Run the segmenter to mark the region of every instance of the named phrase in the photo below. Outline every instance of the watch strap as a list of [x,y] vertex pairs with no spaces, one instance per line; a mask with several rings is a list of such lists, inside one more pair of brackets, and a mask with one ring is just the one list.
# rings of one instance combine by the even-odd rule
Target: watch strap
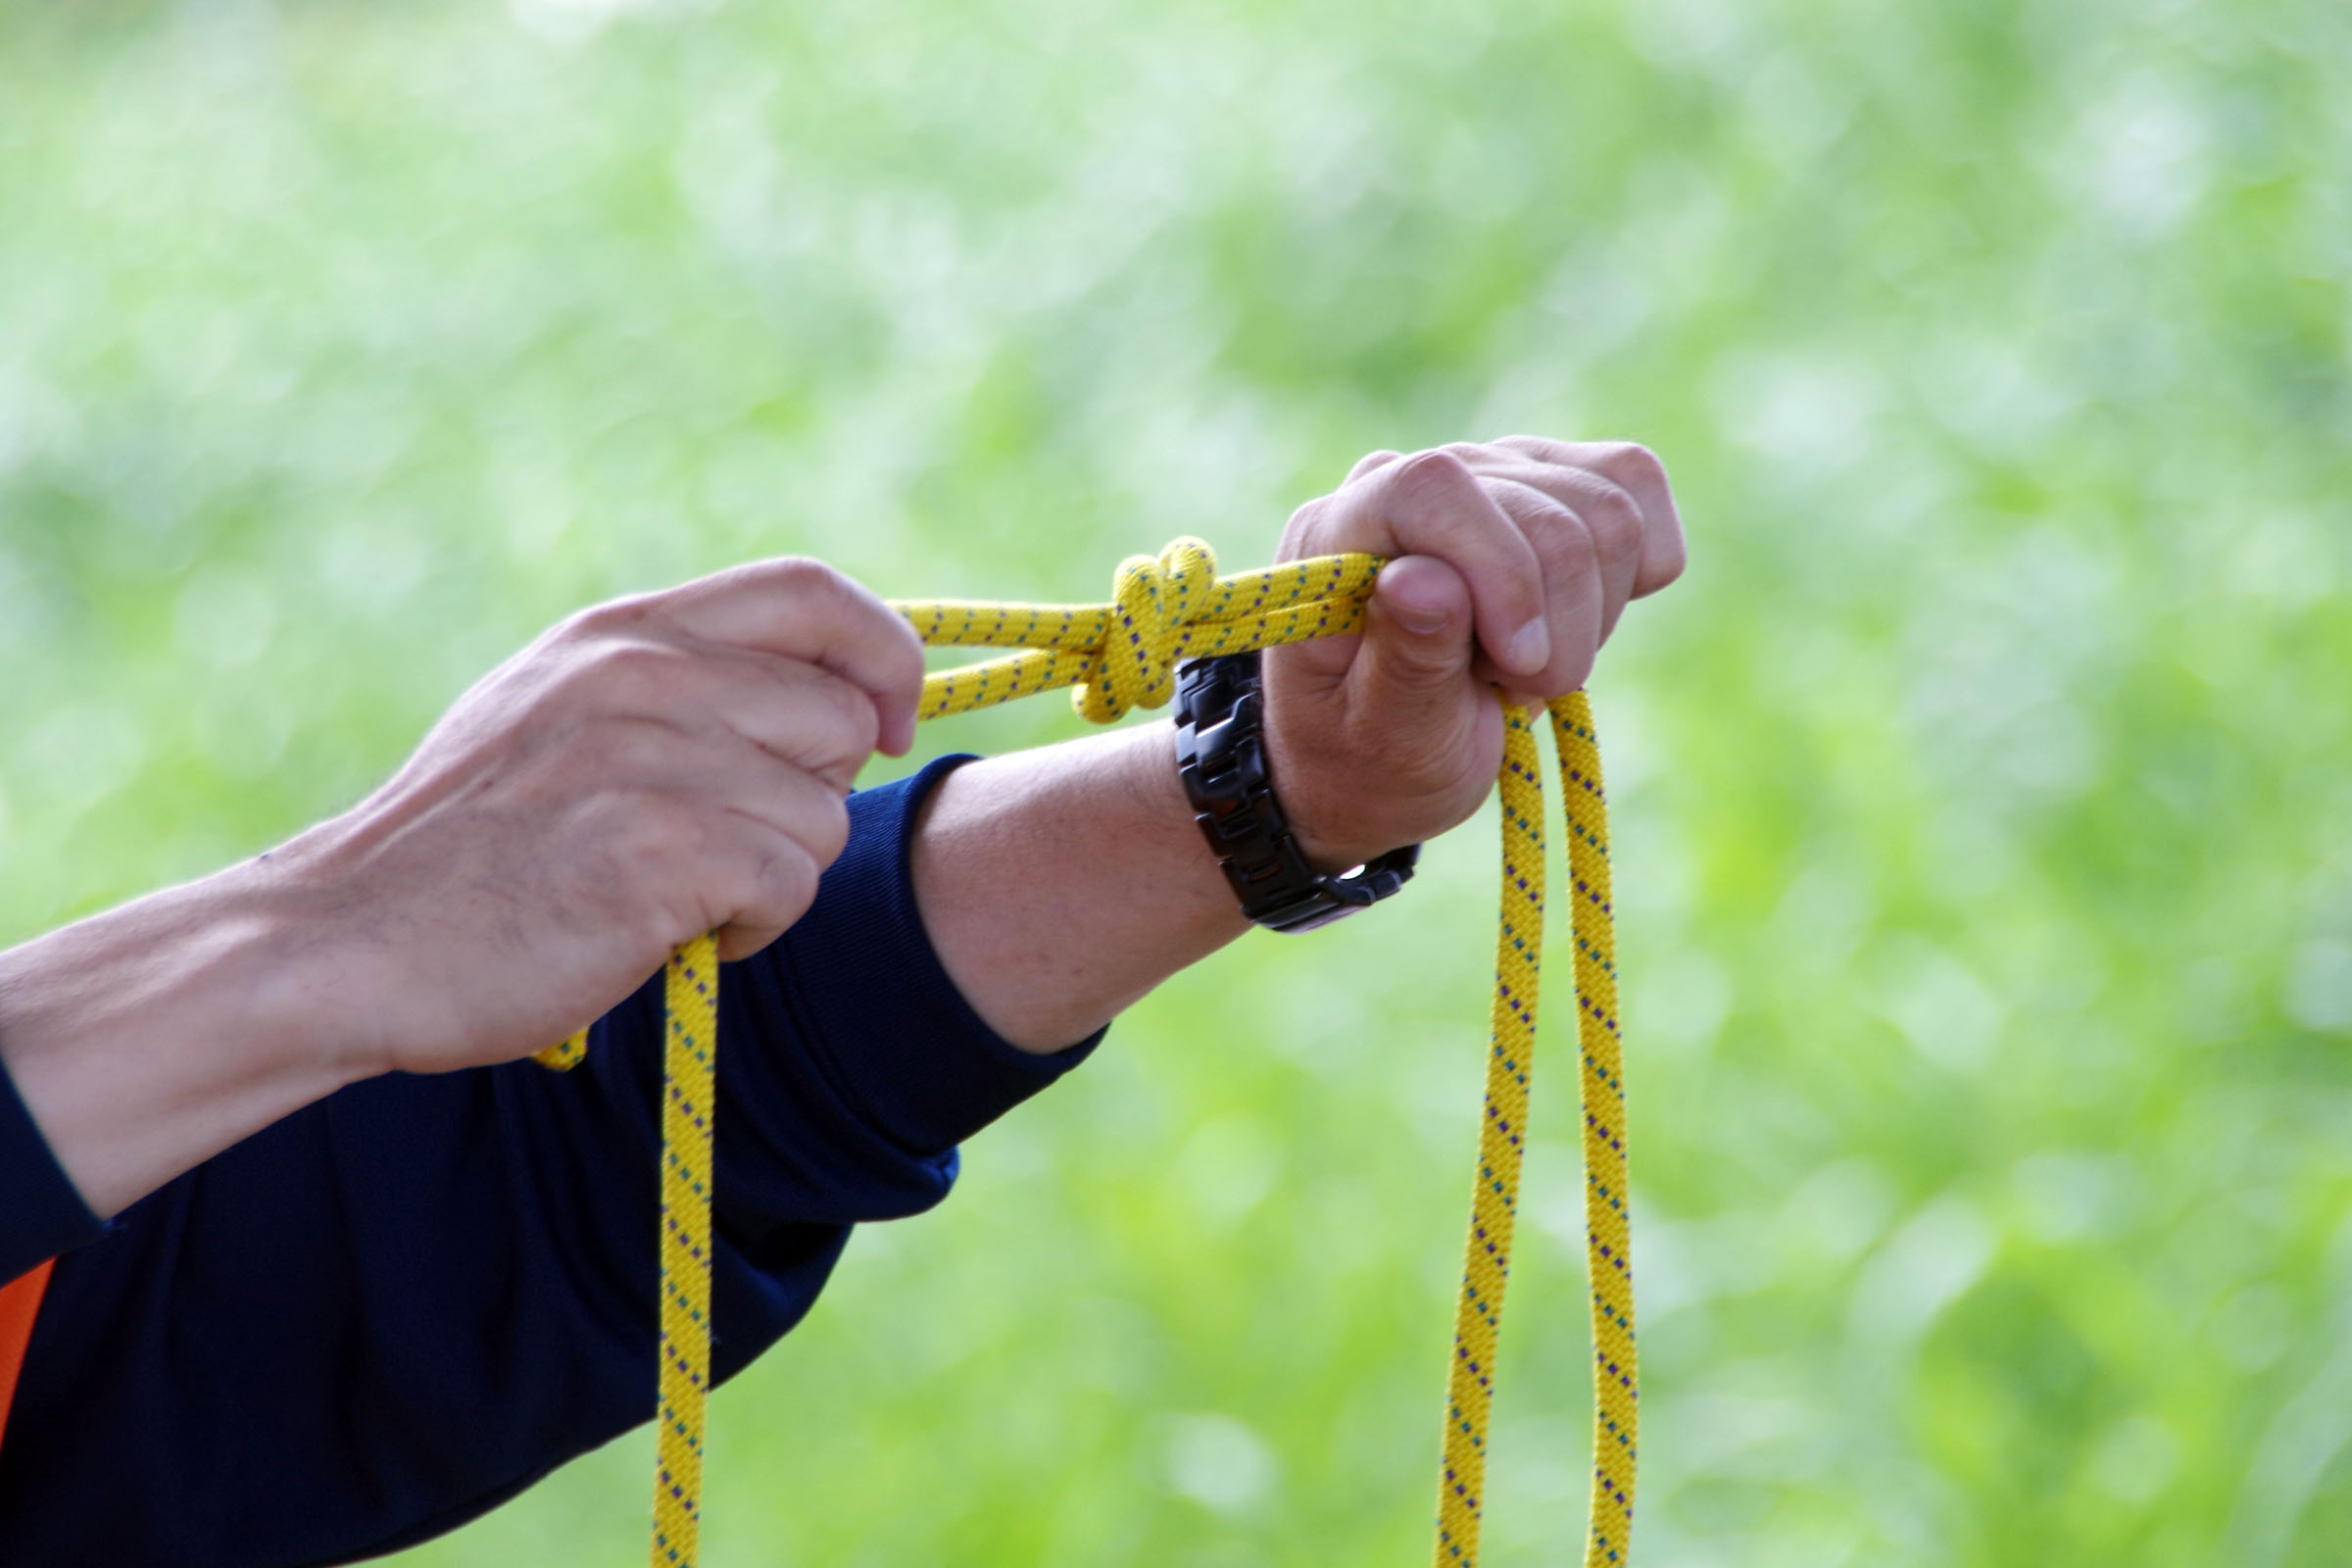
[[1396,894],[1412,875],[1420,846],[1409,844],[1340,875],[1319,872],[1305,859],[1276,795],[1267,761],[1263,731],[1264,701],[1257,651],[1187,662],[1178,667],[1174,710],[1178,771],[1199,824],[1247,916],[1257,924],[1286,933],[1313,929]]

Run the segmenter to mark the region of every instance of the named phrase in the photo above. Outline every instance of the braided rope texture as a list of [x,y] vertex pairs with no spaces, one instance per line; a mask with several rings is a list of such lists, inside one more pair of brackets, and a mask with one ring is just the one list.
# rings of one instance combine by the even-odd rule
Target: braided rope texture
[[1594,1470],[1587,1558],[1588,1568],[1626,1563],[1630,1548],[1639,1438],[1638,1376],[1630,1229],[1630,1177],[1607,814],[1598,744],[1588,698],[1581,690],[1551,704],[1556,749],[1562,773],[1578,1000],[1588,1261],[1594,1361]]
[[[1170,701],[1176,662],[1355,631],[1382,559],[1360,554],[1316,558],[1221,577],[1208,545],[1181,538],[1156,557],[1131,557],[1119,565],[1107,606],[894,600],[926,646],[1014,648],[1023,652],[927,676],[917,716],[940,717],[1067,686],[1080,715],[1101,723]],[[1495,990],[1478,1169],[1449,1373],[1436,1553],[1437,1568],[1476,1568],[1495,1357],[1520,1180],[1538,1005],[1544,906],[1543,798],[1533,712],[1506,707],[1506,750],[1501,775],[1502,858]],[[1630,1251],[1627,1147],[1605,801],[1590,705],[1581,690],[1549,705],[1565,796],[1580,1044],[1595,1399],[1594,1464],[1586,1568],[1628,1561],[1638,1445],[1638,1387]],[[662,1125],[659,1382],[653,1568],[696,1568],[710,1348],[710,1208],[717,965],[714,939],[706,935],[680,949],[665,970],[666,1028]],[[585,1059],[585,1029],[533,1058],[561,1071]]]
[[713,1158],[714,1061],[718,971],[715,940],[707,934],[679,949],[665,968],[665,1035],[662,1125],[657,1466],[652,1559],[655,1568],[691,1568],[698,1560],[704,1444],[709,1391],[711,1200]]

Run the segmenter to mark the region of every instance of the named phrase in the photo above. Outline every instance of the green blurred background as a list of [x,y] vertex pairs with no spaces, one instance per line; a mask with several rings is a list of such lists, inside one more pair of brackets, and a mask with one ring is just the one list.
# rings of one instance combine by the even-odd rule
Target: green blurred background
[[[1863,0],[1349,0],[340,3],[84,0],[0,12],[0,935],[12,939],[262,848],[381,779],[461,686],[569,608],[769,552],[816,552],[890,593],[1096,598],[1118,556],[1197,531],[1246,564],[1362,451],[1519,430],[1642,438],[1669,461],[1695,547],[1687,583],[1632,615],[1594,682],[1618,804],[1646,1403],[1639,1562],[1679,1565],[2340,1564],[2352,1552],[2352,11],[2337,1]],[[710,1564],[1407,1564],[1423,1559],[1488,987],[1491,817],[1435,848],[1408,898],[1311,940],[1251,939],[1136,1008],[1089,1069],[976,1141],[949,1205],[860,1237],[809,1324],[716,1400]],[[1495,1441],[1490,1562],[1560,1563],[1580,1551],[1588,1419],[1572,1058],[1557,1034],[1544,1061]],[[648,1443],[639,1434],[407,1565],[637,1562]],[[1057,701],[935,726],[925,749],[1031,745],[1076,726]]]

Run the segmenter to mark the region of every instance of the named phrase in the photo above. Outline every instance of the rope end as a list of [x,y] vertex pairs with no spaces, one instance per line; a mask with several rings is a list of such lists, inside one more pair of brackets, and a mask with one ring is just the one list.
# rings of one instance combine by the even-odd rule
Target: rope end
[[585,1059],[588,1050],[588,1030],[583,1028],[559,1044],[548,1047],[533,1054],[531,1059],[542,1066],[555,1071],[569,1071]]

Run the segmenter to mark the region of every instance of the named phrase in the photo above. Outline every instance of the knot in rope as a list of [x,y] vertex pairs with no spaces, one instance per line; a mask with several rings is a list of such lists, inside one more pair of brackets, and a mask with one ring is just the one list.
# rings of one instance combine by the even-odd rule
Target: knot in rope
[[1154,557],[1131,557],[1118,567],[1109,604],[1035,604],[950,600],[894,602],[926,646],[1011,648],[1026,652],[934,672],[925,681],[917,711],[924,719],[979,709],[1047,690],[1074,686],[1073,705],[1081,715],[1099,724],[1168,702],[1173,696],[1173,667],[1183,661],[1310,640],[1355,630],[1383,559],[1366,553],[1320,557],[1219,577],[1213,551],[1199,539],[1181,538]]
[[1095,723],[1113,722],[1133,709],[1158,708],[1173,698],[1173,674],[1183,630],[1216,579],[1216,560],[1209,545],[1187,536],[1171,542],[1157,557],[1132,556],[1121,563],[1113,576],[1112,618],[1091,674],[1072,690],[1073,706],[1080,715]]

